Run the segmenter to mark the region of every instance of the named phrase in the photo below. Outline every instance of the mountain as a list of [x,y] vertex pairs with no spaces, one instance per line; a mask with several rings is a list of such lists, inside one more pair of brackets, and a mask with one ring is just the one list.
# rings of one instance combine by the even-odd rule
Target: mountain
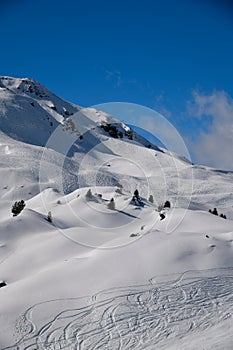
[[43,86],[34,80],[26,78],[24,79],[20,79],[8,77],[0,77],[1,115],[1,131],[5,134],[13,138],[33,145],[44,146],[51,134],[64,119],[78,111],[79,107],[73,105],[61,99],[56,96]]
[[[103,112],[90,108],[82,108],[69,103],[56,96],[36,81],[26,78],[22,79],[6,77],[0,77],[0,99],[1,103],[0,118],[1,143],[0,148],[1,156],[1,175],[5,180],[0,189],[0,193],[3,198],[13,200],[19,199],[23,195],[27,199],[40,192],[41,188],[53,187],[67,194],[82,186],[92,186],[94,181],[97,185],[121,183],[130,194],[137,185],[139,177],[142,196],[148,196],[153,193],[157,205],[163,203],[166,198],[170,198],[175,206],[206,210],[216,207],[229,217],[233,218],[232,213],[233,190],[231,185],[233,174],[206,167],[193,165],[171,152],[153,145],[117,119]],[[128,174],[121,171],[128,159],[131,164],[131,170]],[[145,169],[150,169],[149,175],[145,173]]]
[[[233,190],[232,185],[233,173],[192,164],[178,155],[152,144],[115,117],[93,108],[83,108],[62,100],[33,79],[1,77],[0,82],[0,199],[0,349],[141,349],[232,349],[233,279],[233,217],[232,210]],[[13,203],[21,200],[25,200],[25,207],[19,215],[13,216],[11,210]],[[227,216],[227,220],[208,212],[215,207]],[[160,208],[167,199],[171,202],[171,208]],[[139,190],[139,199],[132,200],[135,189]],[[108,208],[113,199],[115,210]]]
[[[0,101],[1,105],[0,116],[1,125],[0,129],[1,137],[0,151],[2,155],[1,160],[1,172],[6,180],[0,190],[4,198],[14,199],[13,192],[16,200],[23,192],[25,199],[40,192],[38,185],[40,167],[47,174],[53,163],[53,172],[50,178],[43,179],[45,187],[55,187],[59,184],[56,176],[60,176],[60,172],[63,161],[67,164],[62,168],[64,180],[64,192],[67,193],[77,188],[78,180],[77,176],[81,159],[92,149],[105,141],[107,137],[118,138],[125,142],[131,141],[144,147],[148,146],[158,151],[162,151],[157,147],[152,145],[142,137],[135,133],[123,123],[108,114],[91,109],[85,109],[67,102],[57,97],[36,81],[29,79],[19,79],[8,77],[0,77]],[[105,145],[103,153],[112,154],[111,150]],[[7,174],[12,166],[15,174]],[[64,150],[67,143],[69,148]],[[20,190],[26,186],[27,190]]]

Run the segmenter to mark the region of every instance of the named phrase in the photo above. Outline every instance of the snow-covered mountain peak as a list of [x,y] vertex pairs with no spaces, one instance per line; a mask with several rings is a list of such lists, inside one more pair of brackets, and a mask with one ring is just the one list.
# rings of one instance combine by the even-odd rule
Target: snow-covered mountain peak
[[0,88],[16,94],[25,94],[33,98],[42,99],[40,98],[48,99],[56,95],[50,92],[47,88],[35,80],[31,78],[15,78],[7,76],[0,76]]
[[44,87],[38,82],[33,79],[29,78],[15,78],[7,76],[0,76],[0,87],[5,89],[10,90],[13,92],[16,92],[16,90],[20,90],[26,92],[32,92],[32,87],[34,87],[35,91],[35,93],[37,89],[37,94],[39,95],[40,93],[44,95],[45,93],[46,88]]
[[81,108],[59,98],[42,85],[34,80],[27,78],[19,78],[5,77],[0,77],[0,131],[14,139],[35,145],[44,146],[48,139],[59,123],[62,123],[65,119],[78,111]]
[[79,151],[88,152],[90,148],[102,141],[104,137],[118,138],[127,142],[135,143],[158,150],[161,150],[152,144],[129,128],[129,127],[119,120],[103,111],[99,111],[94,108],[82,108],[63,100],[55,95],[42,85],[33,79],[25,78],[15,78],[4,76],[0,78],[0,131],[14,139],[38,146],[45,146],[57,127],[61,126],[63,131],[69,133],[78,138],[83,138],[83,134],[90,134],[81,145],[77,145]]

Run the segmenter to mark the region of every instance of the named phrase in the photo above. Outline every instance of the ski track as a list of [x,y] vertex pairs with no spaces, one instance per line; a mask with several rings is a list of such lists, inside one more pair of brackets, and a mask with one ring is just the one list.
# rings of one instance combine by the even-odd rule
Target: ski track
[[[108,349],[117,350],[144,349],[153,345],[153,349],[160,348],[166,340],[178,337],[182,338],[189,332],[198,332],[209,328],[232,316],[233,310],[233,270],[229,269],[231,273],[224,274],[224,270],[219,269],[217,275],[207,276],[188,277],[184,274],[176,281],[133,287],[113,289],[108,291],[103,291],[89,298],[54,300],[32,306],[20,317],[17,323],[16,331],[21,339],[13,346],[4,349],[23,350],[47,349],[51,350],[64,349],[87,350]],[[52,311],[54,315],[41,326],[37,326],[34,320],[41,306],[45,307],[47,303],[46,310],[49,310],[49,304],[53,304]]]

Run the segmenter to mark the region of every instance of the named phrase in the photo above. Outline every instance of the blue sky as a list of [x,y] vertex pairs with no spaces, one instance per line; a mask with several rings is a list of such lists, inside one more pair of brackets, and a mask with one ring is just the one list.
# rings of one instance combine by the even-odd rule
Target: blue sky
[[[65,99],[84,106],[89,106],[110,102],[123,102],[136,103],[156,110],[168,118],[186,141],[193,160],[217,167],[233,169],[232,159],[224,153],[224,158],[219,150],[214,145],[220,136],[228,141],[223,146],[226,153],[233,144],[233,135],[230,131],[233,126],[233,8],[230,1],[222,0],[195,0],[132,1],[128,0],[108,1],[44,1],[14,0],[16,1],[1,1],[0,6],[1,48],[0,63],[0,74],[13,76],[34,78]],[[221,134],[220,129],[224,122],[226,127],[226,135]],[[216,157],[211,157],[213,152],[219,152]],[[223,109],[225,117],[222,119]]]

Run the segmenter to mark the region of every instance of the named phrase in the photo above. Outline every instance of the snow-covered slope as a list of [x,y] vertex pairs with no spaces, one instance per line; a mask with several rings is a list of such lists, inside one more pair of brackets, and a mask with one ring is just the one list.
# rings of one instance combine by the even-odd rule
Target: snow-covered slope
[[[33,80],[1,77],[0,84],[0,199],[0,349],[89,349],[232,349],[233,279],[233,220],[232,208],[233,194],[233,173],[193,165],[167,150],[162,150],[135,133],[119,120],[103,112],[92,109],[82,109],[60,99]],[[14,201],[24,199],[27,207],[17,216],[12,217],[11,208]],[[162,222],[157,207],[169,199],[173,207],[163,211],[165,218]],[[227,216],[227,220],[207,212],[215,207]],[[132,202],[132,195],[138,187],[142,203]],[[114,198],[115,211],[108,208],[111,198]],[[48,222],[47,217],[50,210],[53,222]],[[93,195],[85,196],[90,188]],[[153,203],[147,199],[153,194]]]
[[37,82],[31,79],[20,79],[8,77],[0,77],[0,102],[1,112],[0,116],[1,124],[1,131],[13,138],[28,143],[41,146],[45,146],[46,142],[51,134],[59,124],[68,116],[77,112],[79,108],[57,97],[43,86]]
[[[12,218],[9,211],[4,206],[1,211],[1,257],[0,272],[1,280],[7,282],[7,286],[0,289],[1,301],[0,332],[1,348],[20,349],[97,349],[197,349],[200,345],[200,338],[205,349],[231,349],[232,344],[233,282],[232,254],[233,250],[233,223],[205,212],[180,209],[167,210],[165,219],[161,222],[155,206],[143,199],[144,207],[138,207],[130,203],[130,197],[113,191],[118,188],[100,187],[97,192],[102,194],[102,199],[96,195],[88,202],[85,196],[87,189],[79,190],[65,197],[54,191],[48,190],[27,202],[27,207],[19,216]],[[48,213],[43,204],[45,200],[52,213],[53,223],[48,223],[45,219]],[[106,208],[111,197],[115,197],[116,212]]]

